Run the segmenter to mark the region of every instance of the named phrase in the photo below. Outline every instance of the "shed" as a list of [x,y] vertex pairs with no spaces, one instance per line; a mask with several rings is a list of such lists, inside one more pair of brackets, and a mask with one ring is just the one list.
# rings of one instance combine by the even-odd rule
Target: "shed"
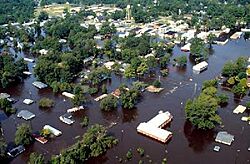
[[17,115],[18,118],[20,118],[20,117],[24,119],[25,120],[29,120],[35,117],[35,114],[32,113],[27,110],[21,110]]
[[222,131],[218,133],[216,137],[215,141],[221,143],[228,145],[232,145],[231,144],[234,140],[234,136],[224,131]]

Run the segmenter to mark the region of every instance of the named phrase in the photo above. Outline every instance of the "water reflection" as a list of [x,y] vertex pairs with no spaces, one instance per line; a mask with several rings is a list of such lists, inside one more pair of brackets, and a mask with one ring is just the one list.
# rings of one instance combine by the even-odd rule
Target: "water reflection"
[[130,123],[136,120],[136,119],[138,115],[137,108],[132,108],[134,109],[122,109],[122,115],[123,113],[122,118],[122,123]]
[[206,147],[214,141],[214,137],[215,133],[213,130],[200,130],[192,126],[192,124],[190,122],[186,121],[184,125],[184,133],[186,138],[187,138],[189,145],[189,147],[193,149],[194,152],[199,153],[204,152],[202,151],[206,150]]

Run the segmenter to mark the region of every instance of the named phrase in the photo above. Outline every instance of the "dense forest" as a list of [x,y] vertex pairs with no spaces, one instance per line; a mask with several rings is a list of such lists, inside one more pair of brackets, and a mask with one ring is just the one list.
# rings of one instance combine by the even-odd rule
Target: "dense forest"
[[1,0],[0,7],[0,24],[5,24],[9,22],[21,22],[28,21],[31,16],[32,18],[33,14],[35,5],[35,1],[33,0]]

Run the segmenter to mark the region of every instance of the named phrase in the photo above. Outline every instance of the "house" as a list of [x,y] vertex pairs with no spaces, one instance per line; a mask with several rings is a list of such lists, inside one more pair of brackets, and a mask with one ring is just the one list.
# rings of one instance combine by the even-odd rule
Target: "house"
[[82,106],[78,106],[80,107],[75,107],[67,110],[68,113],[70,113],[78,111],[84,109],[84,107]]
[[72,99],[76,96],[75,95],[68,92],[63,92],[62,95]]
[[205,61],[202,62],[193,66],[193,72],[198,74],[206,69],[207,69],[208,65],[209,64]]
[[94,99],[95,101],[99,101],[103,99],[108,96],[108,94],[104,94]]
[[191,43],[187,43],[187,44],[182,47],[181,46],[181,51],[187,52],[190,51]]
[[0,99],[5,99],[10,98],[10,95],[6,93],[0,93]]
[[48,50],[42,49],[38,51],[40,52],[39,53],[42,55],[46,55],[48,52]]
[[234,39],[235,40],[240,38],[243,33],[241,32],[237,32],[233,34],[230,38],[230,39]]
[[72,115],[69,113],[67,113],[59,117],[59,118],[62,122],[67,124],[70,125],[74,123],[75,122],[72,118]]
[[172,132],[162,129],[162,128],[170,122],[172,122],[171,121],[173,117],[167,110],[167,112],[159,111],[158,115],[157,115],[153,118],[147,122],[140,123],[138,127],[137,128],[137,132],[138,132],[147,136],[155,139],[164,143],[166,143],[172,136]]
[[41,82],[37,81],[36,81],[32,83],[34,86],[40,89],[42,89],[48,87],[47,85]]
[[107,61],[109,62],[104,63],[104,65],[107,69],[111,70],[113,65],[116,63],[112,61]]
[[89,57],[83,60],[83,63],[86,64],[93,61],[94,60],[94,56],[90,56],[92,57]]
[[35,117],[35,114],[32,113],[27,110],[21,110],[17,115],[18,118],[23,118],[25,120],[29,120]]
[[43,129],[47,129],[50,130],[50,131],[53,135],[58,136],[62,134],[62,132],[53,127],[49,125],[45,125],[43,128]]
[[230,134],[226,133],[228,132],[222,131],[218,133],[215,140],[216,142],[221,143],[228,145],[232,145],[231,144],[234,140],[234,136]]
[[116,89],[116,90],[111,93],[111,94],[117,98],[119,98],[121,94],[121,93],[120,89]]
[[236,114],[243,113],[246,109],[246,107],[241,105],[239,105],[234,109],[233,113]]
[[34,101],[30,99],[24,99],[23,103],[27,105],[29,105],[33,103]]

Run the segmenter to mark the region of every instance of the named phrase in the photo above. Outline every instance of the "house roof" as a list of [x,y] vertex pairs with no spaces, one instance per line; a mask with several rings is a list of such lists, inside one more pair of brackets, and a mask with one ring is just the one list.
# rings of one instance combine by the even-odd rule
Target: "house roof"
[[231,145],[231,144],[234,140],[234,136],[230,134],[225,131],[222,131],[218,133],[215,140],[217,142],[229,145]]
[[35,114],[32,113],[27,110],[21,110],[17,115],[17,117],[20,117],[26,120],[29,120],[35,117]]

